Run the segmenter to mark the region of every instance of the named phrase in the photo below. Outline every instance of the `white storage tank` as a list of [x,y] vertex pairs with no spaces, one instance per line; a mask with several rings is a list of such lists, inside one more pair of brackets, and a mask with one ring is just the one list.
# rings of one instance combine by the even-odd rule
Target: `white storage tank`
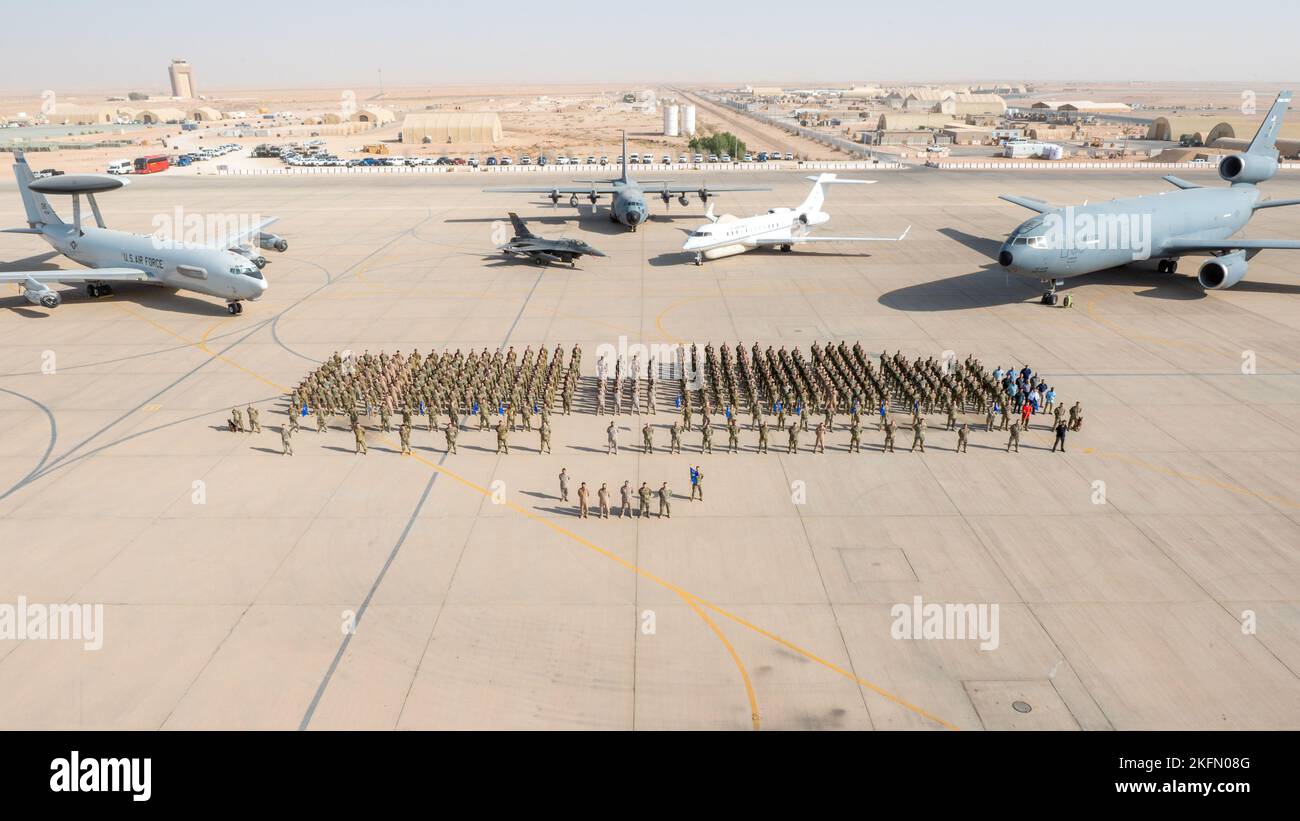
[[663,135],[673,137],[679,136],[679,107],[676,105],[663,105],[664,118]]
[[688,136],[694,136],[696,131],[696,107],[692,104],[688,104],[683,107],[682,114],[682,119],[681,132]]

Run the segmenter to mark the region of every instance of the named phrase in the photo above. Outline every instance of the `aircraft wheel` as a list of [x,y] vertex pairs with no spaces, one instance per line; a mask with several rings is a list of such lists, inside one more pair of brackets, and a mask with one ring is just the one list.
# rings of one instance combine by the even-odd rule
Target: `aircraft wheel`
[[1178,266],[1178,260],[1174,259],[1168,260],[1168,273],[1176,273]]
[[113,294],[113,288],[109,285],[99,285],[99,291],[102,296],[109,296]]
[[238,302],[232,302],[228,304],[228,310],[231,315],[236,315],[242,313],[242,304]]
[[87,285],[87,294],[91,299],[95,299],[99,298],[100,294],[98,286],[92,283]]
[[1056,305],[1058,300],[1057,293],[1050,291],[1046,291],[1041,298],[1042,305]]

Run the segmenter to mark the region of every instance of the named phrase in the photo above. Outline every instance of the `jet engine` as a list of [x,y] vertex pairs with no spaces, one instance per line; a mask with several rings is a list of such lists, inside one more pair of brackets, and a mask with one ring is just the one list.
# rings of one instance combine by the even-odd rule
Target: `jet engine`
[[1238,283],[1245,277],[1248,267],[1244,251],[1239,251],[1208,259],[1200,267],[1198,273],[1198,281],[1204,289],[1224,289],[1232,287]]
[[684,193],[678,196],[678,201],[680,205],[685,206],[689,205],[689,201]]
[[257,234],[257,242],[260,247],[265,250],[273,250],[279,252],[283,252],[287,251],[288,245],[286,240],[276,234],[264,233]]
[[44,307],[48,309],[53,309],[61,305],[61,298],[58,292],[54,291],[44,284],[29,277],[24,286],[24,297],[30,304]]
[[263,268],[267,263],[267,259],[248,248],[240,246],[229,249],[254,263],[259,269]]
[[1260,154],[1236,153],[1224,157],[1219,164],[1219,174],[1225,180],[1231,183],[1258,183],[1273,178],[1278,168],[1277,158]]

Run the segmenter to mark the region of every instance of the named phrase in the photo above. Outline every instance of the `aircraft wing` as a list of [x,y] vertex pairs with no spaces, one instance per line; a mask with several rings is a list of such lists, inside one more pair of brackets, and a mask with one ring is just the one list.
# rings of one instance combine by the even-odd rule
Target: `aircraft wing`
[[486,193],[537,193],[548,194],[552,193],[569,194],[588,194],[592,193],[609,195],[615,193],[615,188],[605,183],[593,186],[567,186],[507,187],[482,189]]
[[279,219],[273,217],[264,220],[257,225],[243,230],[234,234],[224,237],[214,243],[214,247],[229,249],[240,246],[254,237],[265,228]]
[[127,282],[136,281],[148,281],[154,278],[142,270],[131,268],[100,268],[98,269],[66,270],[14,271],[0,272],[0,283],[25,283],[29,278],[41,283]]
[[1162,179],[1179,188],[1184,190],[1188,190],[1202,188],[1203,186],[1183,179],[1173,175],[1165,175]]
[[1259,240],[1239,239],[1217,240],[1183,239],[1173,239],[1163,243],[1163,251],[1187,253],[1221,251],[1282,249],[1300,250],[1300,240]]
[[777,238],[760,238],[754,240],[755,244],[777,246],[813,242],[893,242],[902,241],[910,230],[910,225],[898,237],[844,237],[822,236],[797,236],[783,239]]
[[526,240],[524,241],[514,241],[503,247],[507,247],[512,250],[524,252],[549,251],[557,250],[555,246],[548,241],[544,240]]
[[642,189],[647,193],[660,193],[664,191],[674,194],[686,194],[697,193],[702,189],[707,191],[710,195],[720,192],[747,192],[768,191],[773,190],[769,187],[725,186],[715,186],[704,184],[689,185],[660,183],[649,185],[642,184]]
[[1281,200],[1268,200],[1256,203],[1253,210],[1258,210],[1268,208],[1300,205],[1300,199],[1283,199]]
[[1043,213],[1054,210],[1054,207],[1043,201],[1032,198],[1013,195],[1000,195],[999,199],[1010,202],[1036,212]]

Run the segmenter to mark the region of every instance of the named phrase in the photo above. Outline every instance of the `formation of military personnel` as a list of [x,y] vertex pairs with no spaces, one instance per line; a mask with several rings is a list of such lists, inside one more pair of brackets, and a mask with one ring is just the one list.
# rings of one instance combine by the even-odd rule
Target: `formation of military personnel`
[[[648,483],[643,481],[639,488],[634,488],[630,480],[625,480],[620,488],[620,505],[617,518],[632,518],[633,496],[637,506],[636,518],[649,518],[652,498],[657,498],[658,503],[657,518],[671,518],[671,504],[672,492],[665,480],[656,491]],[[577,496],[576,514],[580,518],[589,518],[591,492],[586,482],[581,482],[576,492]],[[602,483],[597,492],[597,518],[611,519],[610,493],[607,483]],[[558,476],[560,501],[568,503],[571,481],[567,469],[563,468]]]
[[[985,430],[1008,432],[1007,450],[1018,451],[1020,435],[1034,413],[1051,413],[1061,449],[1065,430],[1081,430],[1083,414],[1080,402],[1067,408],[1030,368],[988,371],[976,358],[905,358],[901,352],[867,355],[860,343],[841,342],[823,346],[814,342],[807,358],[800,349],[714,346],[678,348],[675,361],[641,363],[637,357],[611,364],[603,356],[597,361],[593,403],[596,414],[658,414],[658,388],[669,394],[681,418],[667,426],[669,453],[682,453],[684,433],[698,434],[698,452],[712,453],[715,433],[726,433],[726,452],[740,452],[741,413],[748,413],[748,429],[757,433],[756,452],[767,453],[772,433],[785,434],[787,454],[800,452],[801,433],[811,432],[811,452],[826,453],[829,436],[847,414],[848,452],[860,452],[864,425],[875,415],[883,452],[894,452],[899,422],[913,433],[910,450],[926,451],[927,415],[942,413],[945,431],[956,431],[956,451],[964,454],[973,425],[959,417],[968,413],[983,414]],[[421,415],[428,432],[442,431],[446,453],[457,453],[457,436],[462,425],[496,433],[497,453],[510,454],[510,433],[537,431],[537,453],[551,453],[551,412],[558,407],[566,415],[573,413],[581,383],[582,349],[575,344],[566,358],[562,345],[553,349],[452,352],[334,355],[305,376],[289,396],[287,421],[282,430],[283,453],[290,454],[300,418],[313,414],[317,432],[326,432],[332,419],[341,418],[354,435],[356,454],[367,454],[365,421],[383,433],[397,432],[402,453],[410,454],[412,431]],[[227,424],[232,431],[261,430],[256,407],[248,407],[247,416],[237,407]],[[618,453],[620,428],[612,419],[605,429],[606,453]],[[653,453],[656,427],[646,420],[640,429],[643,453]]]

